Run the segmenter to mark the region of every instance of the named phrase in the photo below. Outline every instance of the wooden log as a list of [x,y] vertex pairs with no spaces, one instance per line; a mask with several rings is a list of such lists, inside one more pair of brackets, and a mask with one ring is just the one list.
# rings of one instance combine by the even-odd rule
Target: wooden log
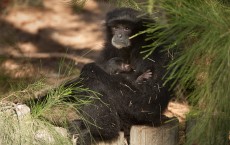
[[132,126],[130,134],[130,145],[177,145],[178,143],[179,123],[178,119],[172,118],[174,119],[170,120],[158,127],[142,126]]
[[119,132],[119,137],[115,140],[108,142],[99,142],[95,145],[127,145],[127,142],[125,138],[124,137],[124,132]]

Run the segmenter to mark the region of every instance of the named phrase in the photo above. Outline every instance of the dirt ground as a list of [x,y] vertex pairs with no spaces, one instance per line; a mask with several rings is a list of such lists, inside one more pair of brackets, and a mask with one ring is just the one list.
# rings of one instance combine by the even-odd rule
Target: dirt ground
[[[54,68],[57,68],[57,62],[59,62],[61,58],[65,57],[66,59],[75,63],[76,68],[81,68],[86,63],[93,61],[98,54],[100,49],[102,48],[104,36],[102,32],[103,28],[103,23],[104,13],[110,9],[109,4],[92,1],[87,2],[83,9],[76,12],[69,5],[63,1],[51,0],[43,0],[43,7],[27,7],[15,8],[9,11],[7,14],[2,16],[0,20],[0,30],[1,32],[0,36],[2,39],[0,45],[0,56],[9,56],[13,59],[5,61],[1,66],[6,69],[12,68],[10,70],[17,77],[23,77],[23,75],[28,76],[25,71],[20,68],[24,67],[26,66],[20,60],[27,58],[33,67],[35,64],[40,65],[42,64],[42,67],[38,67],[26,69],[36,73],[38,68],[42,71],[48,71],[53,73],[45,73],[52,76],[55,72]],[[13,71],[19,68],[16,75]],[[34,75],[34,73],[30,73],[29,75]],[[24,72],[19,73],[20,70]]]
[[[114,7],[107,3],[90,0],[86,4],[81,10],[75,11],[68,4],[65,0],[43,0],[42,7],[16,7],[11,9],[5,14],[0,17],[0,66],[0,71],[12,79],[26,78],[26,80],[36,79],[42,76],[48,78],[50,84],[56,83],[57,81],[66,76],[66,72],[60,71],[60,62],[64,59],[65,63],[64,68],[69,66],[65,64],[74,65],[74,73],[77,74],[84,64],[94,61],[103,45],[104,36],[103,29],[103,20],[106,12],[110,10]],[[166,113],[169,116],[177,116],[182,123],[185,117],[185,113],[189,111],[189,106],[185,103],[171,102]]]

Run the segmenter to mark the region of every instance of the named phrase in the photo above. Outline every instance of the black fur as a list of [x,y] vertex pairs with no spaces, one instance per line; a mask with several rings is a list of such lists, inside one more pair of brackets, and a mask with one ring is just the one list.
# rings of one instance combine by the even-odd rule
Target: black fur
[[101,67],[105,70],[103,71],[107,72],[109,74],[113,75],[125,73],[127,74],[128,72],[128,74],[132,72],[133,72],[133,71],[130,65],[124,62],[124,60],[120,58],[116,57],[114,58],[112,58],[106,62],[104,66]]
[[134,85],[138,85],[141,84],[148,79],[152,77],[152,72],[149,70],[145,72],[136,78],[132,76],[135,72],[131,67],[130,65],[124,62],[124,60],[118,57],[114,57],[116,58],[112,58],[107,62],[106,62],[104,66],[101,66],[103,70],[107,73],[111,75],[116,75],[120,74],[121,76],[129,81]]
[[[106,19],[106,33],[107,35],[106,42],[99,60],[95,63],[91,63],[84,66],[81,72],[80,78],[83,79],[82,83],[84,86],[101,94],[100,98],[93,101],[91,105],[86,105],[81,108],[83,116],[90,122],[94,124],[94,125],[88,123],[84,129],[88,130],[79,141],[83,144],[91,144],[90,135],[91,135],[96,139],[110,140],[116,138],[120,130],[135,124],[144,124],[153,125],[160,120],[162,114],[167,106],[172,94],[169,90],[169,84],[163,86],[164,80],[163,78],[166,73],[166,66],[170,60],[167,53],[161,51],[165,46],[159,46],[147,59],[143,59],[143,55],[140,54],[140,51],[145,50],[141,47],[150,43],[145,41],[146,36],[143,34],[135,38],[131,39],[131,46],[126,48],[118,49],[111,44],[111,40],[113,36],[111,32],[111,25],[124,23],[130,25],[132,28],[132,35],[147,28],[142,24],[148,20],[139,12],[129,8],[119,8],[121,9],[116,9],[108,13]],[[135,70],[134,76],[139,76],[149,70],[153,73],[153,76],[140,86],[136,86],[122,77],[122,75],[110,75],[97,65],[102,65],[110,59],[116,57],[121,58],[131,65]]]

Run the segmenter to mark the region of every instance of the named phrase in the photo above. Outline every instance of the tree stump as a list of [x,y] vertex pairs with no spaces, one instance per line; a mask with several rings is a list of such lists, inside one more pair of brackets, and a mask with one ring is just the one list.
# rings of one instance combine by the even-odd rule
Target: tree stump
[[116,140],[108,142],[99,142],[95,145],[127,145],[127,142],[125,138],[124,137],[124,132],[119,132],[119,136]]
[[173,118],[173,119],[166,122],[160,126],[159,127],[141,126],[132,126],[130,133],[130,145],[177,145],[178,143],[179,123],[178,119]]

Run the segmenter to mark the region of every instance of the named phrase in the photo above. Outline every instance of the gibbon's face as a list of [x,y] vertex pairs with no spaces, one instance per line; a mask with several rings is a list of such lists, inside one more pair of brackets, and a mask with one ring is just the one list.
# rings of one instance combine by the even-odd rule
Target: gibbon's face
[[130,37],[132,32],[131,27],[127,26],[129,25],[118,24],[117,25],[111,26],[111,30],[113,35],[111,42],[113,46],[119,49],[127,47],[129,47],[131,44],[129,37]]

